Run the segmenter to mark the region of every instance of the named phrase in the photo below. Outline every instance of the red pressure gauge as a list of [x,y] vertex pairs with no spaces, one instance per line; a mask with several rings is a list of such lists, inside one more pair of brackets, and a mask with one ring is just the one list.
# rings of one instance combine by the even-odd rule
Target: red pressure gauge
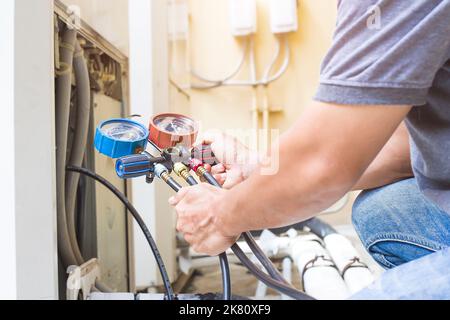
[[179,145],[182,145],[189,148],[195,143],[198,132],[198,126],[197,122],[189,117],[183,115],[171,113],[165,113],[154,116],[151,120],[149,127],[150,134],[149,139],[151,142],[161,149],[165,149]]

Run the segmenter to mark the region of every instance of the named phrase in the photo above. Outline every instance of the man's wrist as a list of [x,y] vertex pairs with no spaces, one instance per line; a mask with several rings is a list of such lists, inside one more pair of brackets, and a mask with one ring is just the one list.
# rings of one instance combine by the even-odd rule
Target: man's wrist
[[245,159],[245,160],[242,161],[242,174],[243,180],[245,180],[249,178],[255,171],[259,166],[261,162],[261,160],[259,154],[255,152],[256,153],[249,152]]
[[228,237],[237,237],[243,232],[240,227],[239,218],[239,212],[237,204],[236,198],[230,195],[230,191],[229,191],[221,197],[220,202],[218,205],[218,213],[216,217],[215,222],[217,225],[218,229],[222,231],[223,236]]

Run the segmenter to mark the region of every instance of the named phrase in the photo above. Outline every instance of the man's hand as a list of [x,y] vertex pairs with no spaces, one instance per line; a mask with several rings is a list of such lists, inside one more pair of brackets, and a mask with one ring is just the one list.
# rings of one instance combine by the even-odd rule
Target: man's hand
[[206,184],[201,184],[196,186],[184,188],[175,196],[169,199],[169,204],[175,207],[177,214],[177,230],[183,234],[185,239],[192,247],[196,252],[212,256],[216,256],[230,248],[237,240],[239,235],[226,234],[225,230],[222,227],[218,218],[222,214],[218,211],[223,211],[229,203],[222,200],[228,191]]
[[218,131],[210,131],[205,133],[202,143],[200,144],[211,145],[212,152],[220,163],[219,164],[210,168],[207,164],[206,169],[210,170],[216,180],[222,185],[224,189],[229,189],[242,182],[246,179],[258,165],[258,156],[256,152],[252,152],[237,139]]

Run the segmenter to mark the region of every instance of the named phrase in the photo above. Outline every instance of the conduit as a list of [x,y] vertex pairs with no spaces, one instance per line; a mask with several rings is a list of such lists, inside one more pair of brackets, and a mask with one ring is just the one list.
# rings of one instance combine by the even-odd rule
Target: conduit
[[68,131],[70,111],[72,70],[73,58],[77,32],[74,30],[66,29],[62,36],[59,50],[61,70],[57,70],[56,89],[56,181],[57,203],[58,250],[64,266],[78,265],[78,261],[73,251],[67,225],[65,194],[66,174],[65,170],[66,160]]
[[[85,152],[89,127],[90,113],[91,98],[89,73],[86,62],[83,55],[83,51],[78,41],[75,42],[75,52],[73,62],[74,71],[77,89],[77,94],[76,98],[77,106],[76,114],[77,116],[72,148],[70,158],[67,164],[70,166],[81,167]],[[76,197],[80,174],[75,172],[70,171],[66,173],[66,186],[65,190],[68,231],[72,248],[79,264],[81,264],[84,260],[81,253],[77,239],[75,220],[75,207]]]
[[[78,88],[77,93],[77,123],[74,138],[74,142],[69,161],[72,164],[81,164],[86,146],[88,130],[90,109],[90,92],[89,75],[86,63],[82,55],[82,51],[77,39],[77,31],[66,27],[61,38],[59,50],[60,63],[61,69],[56,71],[55,98],[56,112],[56,181],[57,203],[57,224],[58,252],[64,268],[74,265],[82,265],[84,261],[77,242],[75,224],[74,212],[76,193],[80,176],[71,173],[66,175],[67,154],[72,84],[72,72],[74,68]],[[96,286],[103,291],[112,291],[107,286],[97,281]]]

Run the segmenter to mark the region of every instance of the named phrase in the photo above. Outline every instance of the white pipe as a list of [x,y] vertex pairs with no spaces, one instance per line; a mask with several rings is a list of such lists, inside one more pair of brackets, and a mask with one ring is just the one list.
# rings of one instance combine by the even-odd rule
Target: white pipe
[[[253,140],[255,149],[257,148],[258,144],[259,117],[258,96],[257,86],[252,86],[252,106],[251,108],[252,122]],[[257,79],[256,63],[255,54],[255,43],[253,35],[250,40],[250,54],[249,58],[250,68],[250,78],[252,83],[255,83]]]
[[262,125],[263,133],[263,142],[262,149],[264,156],[266,156],[268,152],[269,148],[269,141],[270,119],[270,110],[268,92],[268,87],[264,85],[263,90],[263,106],[262,110],[263,118],[263,127]]
[[[326,237],[324,240],[326,247],[342,275],[346,267],[347,269],[343,275],[343,276],[351,294],[355,293],[366,287],[374,281],[374,277],[371,271],[361,263],[357,263],[360,261],[360,256],[349,240],[341,234],[333,234]],[[348,267],[352,263],[357,267],[349,268]]]
[[291,256],[298,269],[299,272],[303,277],[304,288],[305,292],[317,299],[322,300],[342,300],[348,298],[350,294],[339,272],[335,267],[325,249],[317,241],[303,241],[296,238],[291,245]]
[[[373,276],[369,269],[365,268],[350,268],[344,273],[345,282],[341,275],[342,271],[355,257],[359,258],[357,251],[352,245],[350,241],[343,236],[338,234],[329,235],[325,239],[325,243],[329,251],[323,247],[321,239],[313,234],[308,234],[296,235],[295,231],[290,237],[279,237],[266,230],[262,234],[260,238],[257,242],[269,257],[283,259],[283,270],[285,278],[290,281],[288,273],[290,269],[288,266],[291,257],[301,276],[304,272],[304,291],[318,300],[340,300],[345,299],[355,292],[373,282]],[[251,251],[245,242],[238,242],[244,252],[252,258]],[[227,251],[231,261],[235,261],[235,257],[231,251]],[[195,259],[193,263],[196,268],[203,263]],[[307,270],[303,272],[308,263],[310,263]],[[311,262],[315,260],[312,268],[310,268]],[[193,256],[197,255],[192,251],[190,251]]]
[[258,280],[257,290],[256,288],[255,298],[258,300],[260,300],[266,297],[267,293],[267,287],[263,282],[259,281]]
[[[284,278],[288,283],[292,283],[292,262],[291,258],[287,257],[283,259],[282,266],[282,274]],[[282,300],[292,300],[292,298],[291,298],[286,295],[282,294]]]

